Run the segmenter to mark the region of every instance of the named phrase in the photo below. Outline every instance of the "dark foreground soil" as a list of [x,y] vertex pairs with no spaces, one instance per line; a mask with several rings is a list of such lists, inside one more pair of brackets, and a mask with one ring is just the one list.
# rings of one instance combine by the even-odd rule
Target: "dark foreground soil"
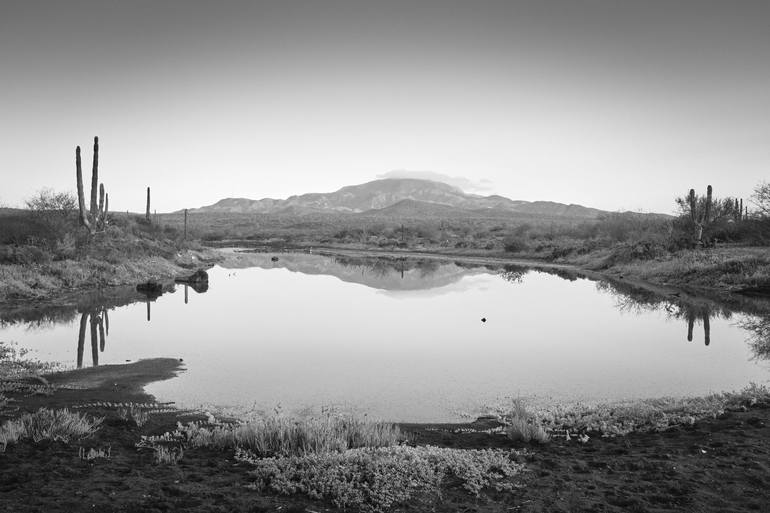
[[[685,428],[676,428],[662,433],[638,434],[615,438],[592,438],[584,444],[556,439],[544,446],[513,443],[502,435],[482,432],[494,424],[490,419],[462,425],[402,425],[415,443],[458,448],[505,448],[528,449],[524,458],[528,471],[518,477],[515,492],[488,492],[475,499],[450,483],[431,511],[448,512],[661,512],[668,511],[715,512],[770,511],[770,408],[757,408],[742,412],[735,412]],[[79,390],[60,390],[49,396],[16,397],[17,414],[44,406],[56,408],[90,405],[80,410],[106,419],[96,435],[72,444],[54,443],[10,445],[0,456],[0,512],[155,512],[178,511],[211,512],[309,512],[336,511],[331,505],[301,497],[275,497],[249,489],[249,467],[234,460],[232,453],[188,449],[177,465],[155,465],[152,452],[135,448],[141,434],[161,434],[174,428],[177,421],[197,418],[192,414],[170,412],[153,414],[143,427],[119,418],[114,407],[99,406],[92,403],[148,403],[154,400],[140,389],[147,382],[171,377],[181,368],[179,361],[166,359],[145,361],[123,366],[106,366],[50,376],[50,382],[87,387]],[[80,448],[110,449],[110,457],[86,461],[79,457]],[[396,511],[425,511],[425,506],[406,505]]]

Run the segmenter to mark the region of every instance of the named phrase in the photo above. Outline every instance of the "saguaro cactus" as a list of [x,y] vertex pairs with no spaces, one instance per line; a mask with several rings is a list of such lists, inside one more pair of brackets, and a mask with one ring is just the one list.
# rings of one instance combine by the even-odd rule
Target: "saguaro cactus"
[[703,233],[704,227],[708,225],[711,221],[712,206],[713,200],[713,188],[708,184],[706,197],[703,201],[701,205],[696,196],[694,189],[690,189],[687,199],[690,211],[690,217],[694,227],[694,232],[693,236],[695,244],[703,244]]
[[712,203],[712,194],[713,190],[711,185],[707,185],[707,192],[706,203],[704,208],[703,223],[707,225],[710,221]]
[[90,199],[90,212],[92,221],[97,218],[97,209],[98,173],[98,152],[99,148],[98,143],[98,137],[94,137],[93,161],[92,168],[91,196]]
[[80,146],[76,146],[76,175],[78,196],[79,208],[79,217],[81,225],[85,226],[89,231],[93,231],[86,211],[82,177],[81,157],[80,152]]
[[[91,187],[90,196],[90,211],[86,209],[84,186],[83,188],[82,168],[80,150],[79,146],[76,147],[76,175],[80,223],[88,229],[91,234],[95,233],[99,228],[103,228],[106,224],[106,217],[107,209],[106,196],[103,184],[98,184],[98,137],[94,137],[94,146]],[[97,203],[97,191],[99,195]]]

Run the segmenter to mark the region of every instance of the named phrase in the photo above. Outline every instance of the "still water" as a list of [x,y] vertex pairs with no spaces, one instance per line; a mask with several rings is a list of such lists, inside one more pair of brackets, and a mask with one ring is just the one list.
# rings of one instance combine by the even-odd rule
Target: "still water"
[[[152,384],[146,389],[160,401],[173,401],[181,407],[223,407],[243,411],[298,410],[331,406],[394,421],[450,421],[511,396],[534,397],[544,400],[602,400],[697,394],[737,389],[751,382],[768,383],[770,366],[748,341],[751,334],[741,324],[752,317],[706,301],[686,302],[676,297],[656,297],[573,276],[513,267],[489,267],[451,262],[341,258],[302,254],[280,254],[277,262],[266,254],[233,253],[227,263],[209,270],[209,289],[201,294],[177,284],[176,291],[147,302],[92,301],[36,320],[6,319],[0,328],[0,340],[34,350],[33,357],[74,367],[117,363],[155,357],[182,358],[187,370],[172,380]],[[92,319],[96,335],[92,346],[90,336]]]

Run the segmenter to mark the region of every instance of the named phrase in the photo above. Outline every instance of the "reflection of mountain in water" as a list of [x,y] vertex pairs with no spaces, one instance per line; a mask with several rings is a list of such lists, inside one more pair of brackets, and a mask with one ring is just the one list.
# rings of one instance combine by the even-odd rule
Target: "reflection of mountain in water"
[[[279,254],[277,262],[272,260],[273,254],[244,252],[230,254],[223,267],[229,269],[256,267],[264,269],[284,269],[302,274],[333,276],[341,280],[395,293],[438,290],[454,290],[463,277],[484,274],[495,274],[514,285],[522,282],[531,268],[512,265],[481,265],[422,258],[325,256],[299,253]],[[730,319],[736,313],[745,315],[739,324],[749,335],[749,344],[757,359],[770,359],[770,301],[736,295],[711,296],[684,292],[659,292],[620,280],[596,281],[598,291],[614,296],[619,311],[636,313],[647,311],[663,312],[668,318],[681,320],[684,325],[681,339],[691,341],[698,340],[707,346],[711,344],[711,319]],[[82,366],[87,343],[90,342],[92,364],[98,365],[100,352],[105,350],[110,329],[109,310],[139,302],[146,303],[147,321],[151,321],[151,303],[156,299],[142,295],[132,287],[119,287],[75,295],[46,304],[7,306],[0,308],[0,327],[22,323],[32,328],[49,325],[74,322],[79,317],[77,365]],[[567,280],[588,279],[582,272],[573,270],[540,268],[537,272],[555,275]],[[188,303],[189,287],[184,284],[184,302]]]
[[411,291],[435,289],[447,286],[458,282],[464,277],[488,272],[484,267],[476,265],[468,267],[460,263],[439,261],[434,259],[374,257],[355,257],[341,256],[331,257],[301,253],[281,254],[278,261],[271,261],[272,254],[244,252],[236,254],[222,266],[226,268],[241,268],[256,267],[264,269],[283,269],[309,275],[324,275],[333,276],[345,282],[354,283],[381,290],[394,291]]

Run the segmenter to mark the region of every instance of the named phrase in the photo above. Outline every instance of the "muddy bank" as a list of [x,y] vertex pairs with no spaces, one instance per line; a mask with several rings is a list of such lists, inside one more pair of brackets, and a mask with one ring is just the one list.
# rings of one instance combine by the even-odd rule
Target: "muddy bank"
[[[23,378],[20,382],[47,386],[50,390],[41,389],[33,392],[5,393],[11,400],[5,409],[0,409],[0,418],[16,417],[21,413],[32,412],[42,407],[53,409],[79,407],[98,402],[129,403],[153,403],[155,398],[144,392],[144,387],[149,383],[171,379],[184,370],[183,361],[173,358],[155,358],[119,365],[106,365],[46,374],[41,378]],[[94,409],[89,413],[99,414]],[[18,380],[10,379],[13,383]]]
[[[105,419],[95,435],[70,444],[45,442],[38,444],[25,442],[10,446],[0,456],[0,512],[159,512],[163,511],[226,512],[288,511],[292,512],[337,511],[332,505],[299,495],[287,497],[258,492],[250,487],[249,465],[236,461],[232,452],[189,448],[175,465],[155,463],[152,451],[135,447],[142,435],[159,435],[175,429],[177,423],[203,419],[200,414],[170,410],[167,405],[158,405],[141,388],[151,381],[170,378],[182,370],[182,363],[174,359],[159,359],[47,375],[48,383],[61,387],[52,396],[16,396],[14,415],[40,407],[69,408]],[[729,412],[717,418],[659,433],[632,434],[614,438],[593,437],[585,444],[557,438],[544,445],[518,443],[493,430],[498,422],[489,418],[466,424],[401,424],[410,444],[469,449],[514,449],[527,451],[522,458],[527,471],[512,478],[515,486],[511,492],[483,491],[477,499],[451,482],[445,483],[441,497],[433,497],[434,511],[445,512],[563,512],[762,511],[770,501],[770,409],[763,405],[744,411]],[[143,403],[151,412],[143,426],[121,416],[116,406]],[[88,460],[80,457],[81,449],[109,450],[109,457]],[[408,512],[425,510],[407,503],[392,510]]]

